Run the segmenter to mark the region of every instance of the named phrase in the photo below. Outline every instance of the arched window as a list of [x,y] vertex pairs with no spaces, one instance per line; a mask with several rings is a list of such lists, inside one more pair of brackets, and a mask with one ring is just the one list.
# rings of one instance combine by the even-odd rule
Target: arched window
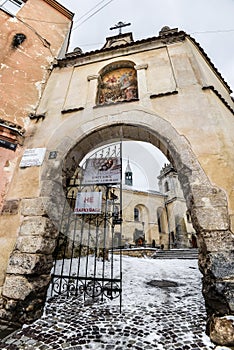
[[140,221],[140,214],[139,209],[135,207],[134,210],[134,221]]
[[167,192],[169,191],[169,185],[167,180],[164,184],[164,191]]
[[99,80],[97,97],[97,101],[96,101],[98,105],[120,102],[128,101],[133,100],[138,98],[137,77],[136,71],[134,67],[134,63],[129,61],[119,61],[121,62],[116,62],[107,66],[101,71]]

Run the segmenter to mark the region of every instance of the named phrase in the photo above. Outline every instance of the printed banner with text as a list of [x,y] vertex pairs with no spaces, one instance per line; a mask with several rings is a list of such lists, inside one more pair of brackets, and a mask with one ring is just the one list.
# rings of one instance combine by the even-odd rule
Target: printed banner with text
[[77,194],[74,212],[76,214],[99,214],[101,213],[102,205],[102,192],[80,192]]
[[85,184],[113,184],[120,183],[121,179],[121,159],[118,157],[113,157],[111,158],[91,158],[86,160],[86,164],[84,172],[83,181],[81,181]]

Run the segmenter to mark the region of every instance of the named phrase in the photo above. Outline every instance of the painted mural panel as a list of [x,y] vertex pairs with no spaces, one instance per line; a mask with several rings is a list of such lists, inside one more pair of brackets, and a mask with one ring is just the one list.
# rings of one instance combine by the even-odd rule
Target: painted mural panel
[[99,85],[98,104],[103,104],[114,103],[123,101],[127,101],[138,98],[137,81],[136,72],[134,68],[120,68],[111,71],[107,73],[103,76]]

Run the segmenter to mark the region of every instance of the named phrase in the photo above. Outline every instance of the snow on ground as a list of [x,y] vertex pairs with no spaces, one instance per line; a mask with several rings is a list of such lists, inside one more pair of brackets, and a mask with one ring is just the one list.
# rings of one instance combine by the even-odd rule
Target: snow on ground
[[[71,350],[78,349],[109,350],[126,349],[130,348],[140,350],[146,349],[169,350],[210,350],[215,349],[215,345],[211,343],[209,338],[205,333],[205,324],[206,314],[201,289],[201,274],[198,269],[197,260],[167,259],[136,258],[123,255],[122,266],[123,277],[122,282],[122,313],[119,312],[119,299],[93,302],[89,300],[85,303],[80,298],[73,295],[68,297],[62,296],[48,300],[42,317],[31,325],[27,325],[7,339],[2,348],[7,344],[19,350],[42,349],[50,350],[57,349]],[[56,269],[57,274],[62,268],[65,275],[69,272],[74,273],[79,265],[80,272],[85,273],[86,269],[90,269],[90,276],[97,262],[97,276],[103,266],[102,260],[95,262],[92,257],[87,264],[87,256],[80,260],[74,259],[72,267],[68,259],[65,264],[58,262]],[[119,267],[119,256],[114,255],[113,261],[105,262],[106,273],[112,265]],[[148,284],[152,282],[170,282],[172,286]],[[115,278],[120,277],[120,271],[117,267]],[[227,349],[224,347],[219,347],[220,350]]]
[[[131,327],[134,317],[140,319],[144,322],[150,333],[143,339],[151,343],[157,343],[157,349],[166,349],[161,344],[163,338],[168,331],[177,334],[182,329],[182,334],[177,336],[186,346],[201,341],[201,349],[213,350],[215,345],[211,343],[209,338],[205,333],[205,311],[204,302],[201,291],[202,286],[201,281],[202,275],[198,268],[198,264],[196,259],[189,260],[183,259],[154,259],[145,257],[139,258],[127,256],[122,256],[122,310],[125,315],[136,315],[131,317],[127,316],[125,320],[125,326]],[[160,287],[147,284],[152,281],[169,281],[177,284],[177,286],[167,287]],[[113,255],[114,277],[120,278],[119,261],[119,255]],[[69,260],[66,261],[64,268],[64,273],[68,273],[69,269],[74,274],[76,270],[77,260],[74,258],[74,265],[69,265]],[[87,265],[87,260],[85,257],[80,260],[80,274],[85,273]],[[90,258],[88,264],[89,275],[93,275],[94,259]],[[101,272],[103,265],[102,260],[98,260],[97,267],[96,276],[101,276]],[[108,276],[112,262],[111,261],[105,262],[105,277],[110,277]],[[119,304],[119,298],[112,300],[106,300],[107,304],[115,306]],[[60,271],[62,264],[58,264],[56,269],[57,273]],[[94,349],[99,349],[98,345],[94,345]],[[153,323],[157,323],[157,327],[155,329]]]
[[[190,302],[190,299],[199,294],[198,291],[201,291],[201,273],[199,272],[196,259],[192,260],[173,259],[169,260],[144,258],[136,258],[125,256],[127,257],[123,257],[123,304],[126,305],[136,304],[138,303],[142,304],[142,300],[146,305],[152,303],[160,305],[163,303],[175,301],[182,306]],[[145,284],[152,280],[167,280],[179,283],[179,288],[154,288]]]
[[[139,258],[127,256],[122,256],[122,301],[124,306],[131,305],[142,305],[142,301],[145,306],[153,303],[159,306],[165,303],[172,303],[176,302],[176,305],[182,307],[195,298],[201,299],[201,274],[198,269],[197,259],[187,260],[183,259],[165,259]],[[79,263],[78,259],[73,259],[72,265],[68,259],[66,259],[64,266],[61,261],[56,264],[56,274],[60,273],[63,268],[63,274],[77,275],[77,265],[79,264],[79,274],[85,276],[86,267],[88,271],[87,276],[94,276],[94,261],[93,257],[89,257],[88,266],[86,257],[82,257]],[[153,280],[164,280],[178,283],[179,286],[175,288],[171,287],[167,288],[155,288],[146,284]],[[120,265],[119,261],[120,257],[114,254],[113,261],[114,278],[120,278]],[[96,261],[97,266],[95,276],[102,276],[103,261]],[[111,272],[111,259],[105,263],[105,277],[110,277]],[[110,303],[115,304],[119,303],[119,299],[115,299]]]

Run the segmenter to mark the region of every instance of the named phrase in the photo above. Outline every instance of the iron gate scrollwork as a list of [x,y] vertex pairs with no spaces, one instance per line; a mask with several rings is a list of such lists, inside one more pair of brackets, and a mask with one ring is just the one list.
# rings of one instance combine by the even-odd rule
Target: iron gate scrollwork
[[[122,257],[120,244],[122,217],[122,144],[119,142],[100,149],[91,155],[77,168],[66,189],[66,195],[57,246],[54,255],[54,265],[51,277],[51,283],[49,292],[50,298],[58,295],[82,297],[84,301],[88,297],[94,300],[115,299],[119,298],[120,310],[122,301]],[[114,253],[118,247],[118,254]]]

